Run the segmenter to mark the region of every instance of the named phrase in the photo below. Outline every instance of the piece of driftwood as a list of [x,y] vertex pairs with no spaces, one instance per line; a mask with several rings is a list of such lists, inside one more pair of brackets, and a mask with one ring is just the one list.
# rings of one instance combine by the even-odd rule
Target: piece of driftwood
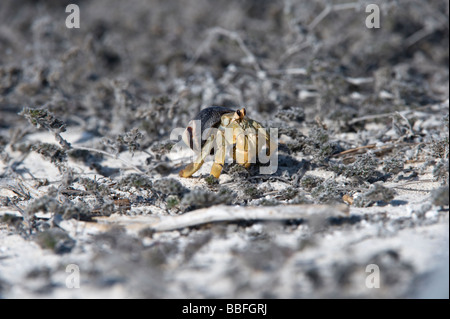
[[333,206],[327,205],[296,205],[265,207],[251,207],[219,206],[198,210],[177,216],[164,217],[159,221],[150,224],[149,228],[155,232],[168,231],[193,226],[214,222],[227,221],[252,220],[287,220],[304,219],[317,221],[324,220],[330,217],[337,217],[348,214],[349,208],[345,204]]

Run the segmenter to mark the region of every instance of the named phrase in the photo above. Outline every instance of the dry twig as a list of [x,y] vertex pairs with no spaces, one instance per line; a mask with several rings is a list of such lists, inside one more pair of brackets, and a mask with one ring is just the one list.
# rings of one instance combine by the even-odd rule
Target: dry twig
[[111,158],[116,159],[120,161],[126,165],[126,167],[134,170],[141,174],[148,176],[147,174],[136,166],[123,159],[116,155],[107,152],[102,150],[91,148],[79,146],[74,146],[73,145],[72,150],[82,150],[92,152],[94,152],[105,155]]
[[351,9],[352,9],[356,10],[360,8],[360,3],[358,2],[354,2],[350,3],[345,3],[341,4],[327,5],[324,9],[308,26],[309,30],[313,30],[322,20],[328,16],[331,12],[336,11]]
[[230,31],[219,27],[215,27],[209,31],[208,35],[206,39],[199,47],[189,64],[190,67],[195,64],[195,63],[203,52],[210,46],[212,41],[219,35],[227,37],[237,42],[237,43],[246,56],[248,60],[254,67],[257,72],[262,70],[255,56],[248,48],[245,44],[243,40],[237,32]]
[[177,216],[164,218],[159,221],[149,225],[151,230],[159,232],[172,230],[214,222],[225,221],[254,220],[282,220],[305,219],[325,220],[326,218],[341,216],[348,213],[348,207],[345,205],[338,205],[334,206],[326,205],[291,205],[282,207],[245,207],[217,206],[205,209],[198,210]]

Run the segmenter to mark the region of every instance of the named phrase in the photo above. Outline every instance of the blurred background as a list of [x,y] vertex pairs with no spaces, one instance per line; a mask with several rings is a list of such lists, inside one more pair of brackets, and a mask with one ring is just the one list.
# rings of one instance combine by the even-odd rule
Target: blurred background
[[[212,105],[236,106],[245,105],[254,119],[267,120],[281,110],[292,109],[301,117],[311,120],[317,115],[342,122],[357,116],[422,106],[448,98],[449,34],[448,19],[449,1],[340,1],[250,0],[120,1],[2,0],[0,6],[0,128],[7,128],[21,119],[16,115],[24,106],[35,107],[44,106],[73,125],[84,125],[88,130],[115,133],[120,133],[138,127],[145,132],[145,145],[166,137],[174,127],[184,127],[189,119],[200,109]],[[365,22],[368,15],[365,9],[370,2],[379,5],[381,16],[380,29],[368,29]],[[66,4],[79,4],[81,28],[66,29]],[[345,125],[341,129],[345,131],[352,128]]]
[[[441,244],[448,235],[448,109],[449,87],[449,0],[392,0],[325,0],[307,1],[285,0],[78,0],[0,0],[0,158],[4,164],[0,178],[2,212],[17,214],[1,220],[0,296],[139,297],[259,298],[422,297],[448,297],[448,287],[441,278],[448,278],[448,242]],[[246,107],[248,116],[268,127],[280,128],[279,169],[272,180],[233,167],[223,174],[228,183],[210,183],[201,178],[178,179],[178,167],[166,157],[171,130],[185,126],[199,110],[212,105]],[[149,231],[132,235],[124,229],[115,228],[93,235],[75,222],[114,213],[118,218],[168,216],[218,204],[249,206],[279,206],[303,203],[343,203],[343,195],[368,194],[361,207],[352,206],[352,215],[334,219],[318,230],[301,221],[274,224],[250,222],[211,225],[158,234]],[[43,128],[66,122],[68,141],[101,150],[96,152],[63,149],[68,145],[44,143],[39,131],[18,113],[25,107],[46,109]],[[69,290],[64,286],[66,263],[78,263],[83,271],[85,292]],[[383,268],[382,289],[371,290],[361,284],[366,279],[365,266],[374,263]],[[376,3],[380,10],[380,28],[366,28],[367,5]],[[67,4],[80,6],[80,28],[66,28]],[[112,158],[118,153],[147,174],[126,174]],[[54,226],[58,219],[75,223],[73,229]],[[340,152],[360,147],[362,152],[339,157]],[[123,145],[145,151],[131,157]],[[400,187],[411,185],[423,188],[401,192]],[[43,254],[33,241],[55,253]],[[107,140],[123,143],[113,151]],[[16,207],[21,207],[28,213],[22,216]],[[23,191],[28,184],[32,195]]]

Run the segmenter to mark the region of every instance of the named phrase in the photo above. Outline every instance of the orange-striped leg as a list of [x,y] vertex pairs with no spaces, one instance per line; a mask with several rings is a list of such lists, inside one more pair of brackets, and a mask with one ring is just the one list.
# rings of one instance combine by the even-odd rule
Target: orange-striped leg
[[225,162],[226,148],[225,142],[225,138],[224,134],[220,131],[217,133],[216,144],[216,148],[215,153],[214,162],[211,169],[211,173],[209,173],[215,177],[215,178],[219,178]]
[[214,135],[211,135],[205,143],[201,151],[201,152],[197,158],[194,162],[195,163],[188,164],[184,169],[179,172],[179,176],[182,177],[186,178],[191,176],[200,169],[204,162],[205,158],[209,155],[214,144]]

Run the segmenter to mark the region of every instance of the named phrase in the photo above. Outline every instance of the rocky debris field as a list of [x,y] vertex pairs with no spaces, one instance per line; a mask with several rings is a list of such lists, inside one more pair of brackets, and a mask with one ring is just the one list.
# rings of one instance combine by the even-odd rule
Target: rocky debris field
[[[449,298],[449,1],[328,1],[258,0],[118,1],[3,0],[0,4],[0,298]],[[182,178],[177,174],[191,159],[192,152],[179,146],[180,132],[199,111],[214,104],[237,110],[245,106],[248,116],[278,133],[277,170],[272,174],[262,174],[258,163],[247,169],[235,163],[227,163],[218,179],[209,176],[213,155],[192,178]],[[72,3],[79,7],[80,28],[68,28],[66,22],[71,21],[66,6]],[[365,10],[374,3],[380,12],[379,28],[371,28],[376,21],[376,11]]]

